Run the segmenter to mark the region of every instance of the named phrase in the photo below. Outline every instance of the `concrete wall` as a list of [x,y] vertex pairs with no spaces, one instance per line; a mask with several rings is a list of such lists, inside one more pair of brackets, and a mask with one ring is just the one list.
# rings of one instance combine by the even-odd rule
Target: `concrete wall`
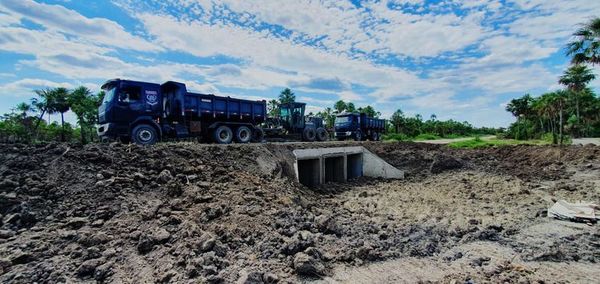
[[354,146],[352,147],[318,148],[312,149],[298,149],[293,151],[295,157],[294,168],[298,181],[308,186],[313,186],[329,182],[341,182],[362,176],[390,178],[400,179],[404,177],[404,173],[392,166],[376,155],[367,150],[361,146]]

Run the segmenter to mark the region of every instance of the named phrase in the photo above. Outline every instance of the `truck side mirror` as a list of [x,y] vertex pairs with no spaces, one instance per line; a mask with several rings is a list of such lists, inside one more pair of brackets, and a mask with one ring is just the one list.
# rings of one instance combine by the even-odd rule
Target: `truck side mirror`
[[125,93],[120,93],[119,96],[119,101],[121,102],[125,102],[127,98],[127,94]]

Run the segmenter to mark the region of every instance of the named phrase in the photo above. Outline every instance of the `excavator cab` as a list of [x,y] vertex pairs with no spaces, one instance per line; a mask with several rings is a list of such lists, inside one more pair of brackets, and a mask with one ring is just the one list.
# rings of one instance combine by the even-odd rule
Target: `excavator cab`
[[279,105],[280,118],[284,127],[292,132],[297,132],[302,131],[305,127],[305,120],[304,116],[306,104],[304,103],[292,102],[294,103],[287,103]]

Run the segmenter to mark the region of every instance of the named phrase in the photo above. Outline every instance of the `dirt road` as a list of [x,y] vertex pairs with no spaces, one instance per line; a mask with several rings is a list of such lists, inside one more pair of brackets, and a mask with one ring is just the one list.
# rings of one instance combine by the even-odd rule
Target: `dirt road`
[[[474,137],[465,137],[463,138],[443,139],[431,140],[427,140],[413,141],[416,142],[420,143],[437,144],[447,144],[455,142],[464,141],[474,139]],[[483,140],[489,140],[494,138],[497,136],[491,135],[487,136],[485,136],[479,137]]]
[[115,144],[81,146],[60,144],[38,145],[0,145],[0,283],[118,282],[123,283],[294,283],[308,281],[376,283],[430,281],[435,282],[564,282],[591,283],[600,277],[600,231],[598,225],[575,224],[546,218],[546,210],[555,199],[584,200],[600,203],[600,146],[515,146],[473,150],[451,149],[441,145],[418,143],[366,143],[360,143],[393,165],[406,171],[406,180],[359,179],[346,183],[330,183],[310,190],[291,177],[291,150],[304,144],[202,145],[190,143],[167,143],[149,147]]
[[572,144],[575,145],[584,145],[589,144],[600,145],[600,138],[577,138],[572,140]]

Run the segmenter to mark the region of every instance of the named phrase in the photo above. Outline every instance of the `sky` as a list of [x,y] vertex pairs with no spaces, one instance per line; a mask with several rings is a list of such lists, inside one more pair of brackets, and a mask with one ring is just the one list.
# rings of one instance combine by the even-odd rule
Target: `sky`
[[[467,121],[476,126],[503,127],[514,121],[504,107],[510,99],[529,93],[537,95],[558,89],[557,79],[570,64],[563,48],[580,24],[600,14],[600,1],[586,0],[559,1],[555,0],[454,0],[436,1],[414,0],[364,1],[296,0],[171,0],[57,1],[1,0],[0,8],[0,113],[6,113],[17,104],[34,96],[33,90],[63,86],[71,89],[83,85],[97,92],[104,81],[114,78],[137,80],[159,83],[171,80],[184,82],[191,91],[251,99],[273,99],[285,87],[292,88],[298,101],[307,102],[309,111],[317,112],[339,100],[352,101],[357,106],[373,105],[386,119],[398,108],[408,115],[421,114],[425,119],[434,114],[440,119]],[[600,88],[600,79],[591,83],[597,92]]]

